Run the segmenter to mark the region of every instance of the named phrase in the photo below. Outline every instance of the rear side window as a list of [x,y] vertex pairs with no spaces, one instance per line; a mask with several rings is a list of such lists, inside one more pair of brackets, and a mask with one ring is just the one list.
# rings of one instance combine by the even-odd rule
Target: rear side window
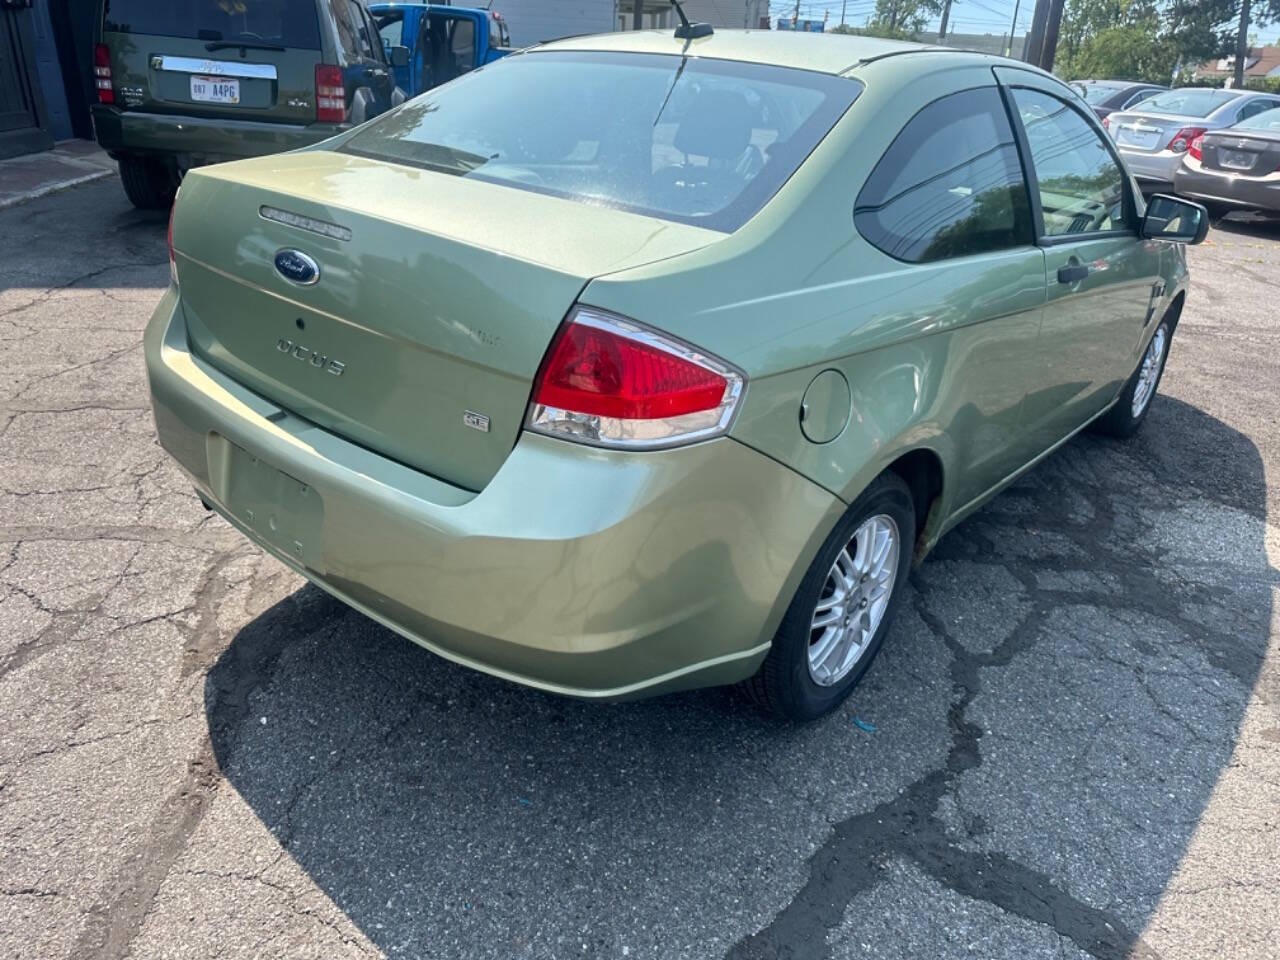
[[315,50],[321,47],[315,0],[137,0],[104,0],[103,30],[108,31],[178,37],[214,42],[243,40],[254,43]]
[[910,262],[927,262],[988,252],[1033,243],[1032,221],[1014,136],[1001,96],[993,86],[956,93],[933,102],[914,116],[896,137],[867,180],[857,199],[854,217],[857,228],[868,241],[893,258]]

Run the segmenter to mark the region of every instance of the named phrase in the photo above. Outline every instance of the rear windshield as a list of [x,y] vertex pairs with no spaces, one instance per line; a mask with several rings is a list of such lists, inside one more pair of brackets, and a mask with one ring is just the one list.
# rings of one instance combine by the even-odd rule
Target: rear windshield
[[241,40],[251,43],[292,48],[321,49],[315,0],[104,0],[103,31],[111,31],[187,38],[212,42]]
[[1088,104],[1095,105],[1118,93],[1122,88],[1117,86],[1098,84],[1076,84],[1074,86]]
[[1204,88],[1167,91],[1141,102],[1133,108],[1140,111],[1192,117],[1205,117],[1223,105],[1237,98],[1240,94],[1230,91]]
[[858,81],[807,71],[736,62],[662,55],[545,51],[513,56],[431,91],[359,129],[340,149],[345,152],[731,232],[753,215],[797,169],[862,90]]

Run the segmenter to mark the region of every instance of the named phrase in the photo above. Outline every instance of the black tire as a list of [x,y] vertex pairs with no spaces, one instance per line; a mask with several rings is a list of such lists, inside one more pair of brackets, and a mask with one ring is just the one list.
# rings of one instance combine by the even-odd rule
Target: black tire
[[155,158],[147,157],[125,156],[119,159],[119,171],[124,189],[130,201],[136,208],[146,210],[167,210],[172,204],[177,188],[174,177],[166,164]]
[[[1174,325],[1167,315],[1160,323],[1145,346],[1137,366],[1122,390],[1119,397],[1111,409],[1094,423],[1094,429],[1098,432],[1118,438],[1129,438],[1137,432],[1150,410],[1162,378],[1172,341]],[[1148,354],[1163,331],[1163,347],[1160,351],[1154,383],[1141,410],[1135,415],[1133,411],[1133,404]]]
[[[908,575],[915,544],[915,512],[909,487],[897,474],[885,473],[872,482],[850,507],[828,537],[801,582],[773,640],[772,648],[756,675],[741,684],[747,695],[764,709],[786,719],[800,721],[815,719],[832,711],[847,698],[870,666],[890,627]],[[837,558],[867,518],[887,514],[896,524],[899,536],[899,553],[889,598],[876,630],[849,672],[828,687],[816,683],[809,669],[809,647],[813,636],[812,619]]]

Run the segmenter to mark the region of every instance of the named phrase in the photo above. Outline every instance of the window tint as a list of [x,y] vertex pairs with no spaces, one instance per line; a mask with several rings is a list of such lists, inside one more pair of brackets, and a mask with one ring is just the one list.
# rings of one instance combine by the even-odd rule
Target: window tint
[[1160,93],[1144,102],[1138,107],[1141,111],[1191,117],[1204,117],[1238,97],[1238,93],[1234,91],[1208,88],[1184,88]]
[[354,26],[358,53],[361,57],[376,59],[373,42],[371,36],[371,30],[367,25],[363,10],[354,0],[348,0],[351,22]]
[[106,0],[103,10],[103,30],[189,38],[213,42],[245,39],[260,43],[272,43],[291,48],[320,49],[320,37],[314,0],[239,0],[235,4],[214,0]]
[[1264,100],[1254,100],[1244,106],[1239,113],[1239,119],[1244,120],[1258,115],[1266,111],[1276,108],[1278,101]]
[[1000,94],[993,86],[954,94],[931,103],[908,122],[879,161],[856,200],[855,225],[867,240],[892,257],[917,263],[981,253],[1033,242],[1027,194],[1013,134]]
[[[733,231],[760,208],[799,167],[863,88],[857,80],[813,72],[744,62],[666,55],[548,50],[508,57],[429,92],[361,126],[339,149],[346,152],[592,204],[604,205],[723,231]],[[441,46],[447,60],[453,48]]]
[[1125,102],[1123,109],[1128,109],[1150,98],[1161,91],[1157,89],[1145,89],[1136,93]]
[[1034,90],[1018,88],[1012,91],[1028,138],[1032,163],[1036,173],[1046,236],[1102,231],[1130,230],[1125,211],[1124,175],[1098,133],[1068,104],[1050,95]]
[[350,0],[329,0],[329,4],[336,28],[338,44],[344,55],[344,60],[351,61],[360,59],[361,55],[356,34],[358,22],[351,16]]
[[384,46],[388,47],[401,45],[403,32],[403,12],[393,12],[379,15],[375,18],[379,25],[379,32]]
[[1245,121],[1237,124],[1231,130],[1259,130],[1280,132],[1280,109],[1270,109],[1259,113]]

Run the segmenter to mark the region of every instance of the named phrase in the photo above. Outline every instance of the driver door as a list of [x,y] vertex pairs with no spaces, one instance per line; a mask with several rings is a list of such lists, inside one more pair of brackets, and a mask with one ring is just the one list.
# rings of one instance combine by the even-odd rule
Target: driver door
[[1155,301],[1160,262],[1159,245],[1139,237],[1139,207],[1130,180],[1096,119],[1050,82],[1015,68],[996,68],[1010,100],[1022,147],[1038,240],[1046,258],[1047,296],[1036,353],[1041,385],[1026,396],[1022,422],[1032,444],[1044,451],[1066,437],[1110,405],[1135,366],[1150,310]]

